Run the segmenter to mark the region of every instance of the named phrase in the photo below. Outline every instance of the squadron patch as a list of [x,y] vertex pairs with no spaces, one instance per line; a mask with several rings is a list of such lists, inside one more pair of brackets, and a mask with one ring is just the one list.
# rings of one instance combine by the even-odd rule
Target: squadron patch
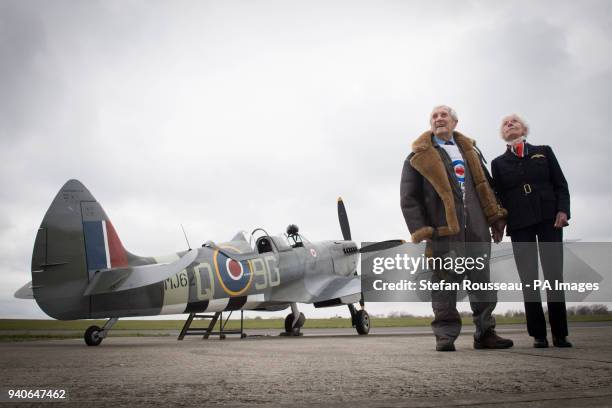
[[250,265],[248,261],[237,261],[228,257],[216,250],[214,254],[214,262],[215,272],[221,286],[226,293],[233,296],[241,295],[250,287],[253,275],[252,276]]

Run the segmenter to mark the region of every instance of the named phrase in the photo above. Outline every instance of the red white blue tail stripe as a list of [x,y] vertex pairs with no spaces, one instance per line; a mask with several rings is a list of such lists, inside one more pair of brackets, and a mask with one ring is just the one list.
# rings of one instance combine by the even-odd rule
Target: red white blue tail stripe
[[111,222],[106,220],[98,221],[83,221],[83,230],[88,270],[94,270],[107,269],[128,266],[127,259],[125,250]]

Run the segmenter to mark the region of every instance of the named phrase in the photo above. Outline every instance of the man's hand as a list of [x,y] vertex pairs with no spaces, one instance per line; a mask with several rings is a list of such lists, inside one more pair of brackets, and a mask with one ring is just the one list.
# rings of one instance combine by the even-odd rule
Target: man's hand
[[565,227],[569,225],[567,215],[565,212],[559,211],[556,216],[556,217],[554,225],[555,228],[561,228]]
[[503,240],[504,230],[506,225],[506,221],[504,219],[500,219],[496,221],[495,222],[491,228],[491,232],[492,238],[495,243],[499,243]]

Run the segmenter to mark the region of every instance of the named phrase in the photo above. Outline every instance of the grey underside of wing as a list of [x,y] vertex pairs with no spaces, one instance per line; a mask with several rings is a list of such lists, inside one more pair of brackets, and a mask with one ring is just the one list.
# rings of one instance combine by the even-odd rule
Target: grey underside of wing
[[24,299],[34,299],[32,287],[32,282],[30,281],[15,292],[14,296],[15,298]]
[[491,262],[498,262],[504,260],[509,259],[513,257],[513,251],[511,246],[509,247],[503,247],[500,249],[498,249],[494,247],[491,252]]
[[[513,249],[513,245],[503,245],[499,249],[493,246],[491,253],[491,262],[499,262],[505,260],[514,258]],[[568,245],[580,241],[578,240],[566,240],[564,242],[564,246],[567,250]]]
[[[339,299],[351,297],[353,295],[361,294],[361,282],[359,277],[352,276],[348,277],[328,276],[322,276],[315,278],[309,278],[307,282],[303,280],[298,280],[285,286],[272,291],[270,301],[309,303],[322,302],[334,299]],[[351,299],[348,303],[353,303],[355,299]]]
[[194,262],[198,254],[198,250],[191,250],[174,262],[165,264],[156,264],[104,270],[97,272],[85,291],[83,296],[104,293],[116,292],[146,286],[163,281],[168,278],[175,275],[187,267]]

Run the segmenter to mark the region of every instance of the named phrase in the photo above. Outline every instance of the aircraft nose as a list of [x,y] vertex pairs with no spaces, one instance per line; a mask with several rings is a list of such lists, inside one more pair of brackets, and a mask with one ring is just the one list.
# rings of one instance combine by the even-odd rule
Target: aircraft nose
[[357,254],[359,251],[355,243],[351,241],[348,241],[343,247],[343,253],[347,255]]
[[334,265],[334,273],[338,275],[345,276],[353,274],[356,268],[359,252],[357,245],[352,241],[336,241],[334,250],[332,251],[333,255],[332,257]]

